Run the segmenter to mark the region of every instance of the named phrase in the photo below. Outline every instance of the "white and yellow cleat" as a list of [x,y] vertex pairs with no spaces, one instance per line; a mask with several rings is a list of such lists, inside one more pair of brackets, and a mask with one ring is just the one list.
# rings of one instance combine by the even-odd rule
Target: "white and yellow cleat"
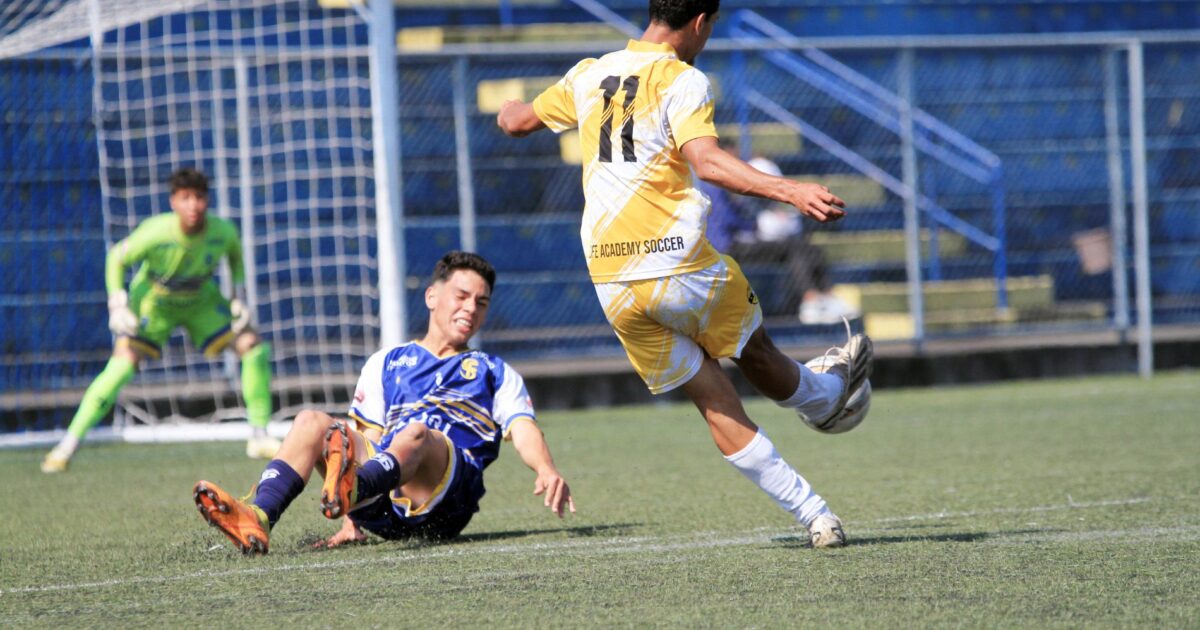
[[841,521],[837,516],[831,513],[827,513],[817,517],[809,526],[810,541],[813,548],[829,548],[846,546],[846,538]]
[[40,468],[43,473],[51,474],[65,472],[69,466],[70,457],[59,454],[56,450],[52,450],[46,455],[41,464]]
[[246,450],[247,457],[254,459],[270,459],[274,458],[282,443],[277,439],[268,435],[252,437],[247,441]]

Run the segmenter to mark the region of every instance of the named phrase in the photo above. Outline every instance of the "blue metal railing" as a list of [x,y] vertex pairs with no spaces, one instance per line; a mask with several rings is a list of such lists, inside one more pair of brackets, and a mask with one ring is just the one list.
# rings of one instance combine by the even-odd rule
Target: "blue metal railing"
[[[899,136],[905,135],[903,115],[911,106],[912,142],[916,150],[961,174],[989,188],[993,226],[989,233],[963,220],[936,203],[932,195],[915,190],[863,156],[833,139],[756,90],[749,88],[737,90],[741,97],[735,105],[739,122],[743,127],[748,124],[750,106],[795,130],[850,166],[902,198],[909,199],[937,225],[952,230],[993,254],[993,271],[997,285],[997,304],[1000,309],[1007,306],[1006,278],[1007,274],[1005,226],[1006,217],[1002,162],[998,156],[931,115],[911,105],[894,93],[817,49],[803,46],[798,38],[757,13],[747,9],[733,13],[730,32],[733,39],[755,45],[758,54],[782,70],[828,95]],[[931,277],[940,278],[936,228],[931,233]],[[745,51],[734,51],[732,71],[736,77],[745,77]],[[776,49],[758,46],[765,41],[779,45]],[[748,137],[743,128],[742,138]]]

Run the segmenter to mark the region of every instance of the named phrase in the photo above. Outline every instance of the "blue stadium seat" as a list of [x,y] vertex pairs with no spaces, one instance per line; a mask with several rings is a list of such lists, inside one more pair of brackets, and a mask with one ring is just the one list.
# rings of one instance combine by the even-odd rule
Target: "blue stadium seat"
[[1176,246],[1168,248],[1158,248],[1151,254],[1151,276],[1154,293],[1175,296],[1200,296],[1200,245],[1193,243],[1189,245]]
[[1187,199],[1182,199],[1164,202],[1160,204],[1152,204],[1151,213],[1151,237],[1153,243],[1195,243],[1200,242],[1200,211],[1195,200]]
[[489,313],[489,329],[496,330],[582,325],[600,325],[606,322],[591,283],[584,272],[562,272],[548,275],[544,274],[507,274],[499,277]]

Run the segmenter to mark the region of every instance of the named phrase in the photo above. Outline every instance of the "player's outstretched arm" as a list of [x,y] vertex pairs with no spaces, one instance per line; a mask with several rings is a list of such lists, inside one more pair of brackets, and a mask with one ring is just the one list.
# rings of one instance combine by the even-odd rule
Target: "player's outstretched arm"
[[523,137],[547,127],[537,116],[532,105],[515,99],[504,102],[497,116],[497,124],[503,130],[505,134],[511,137]]
[[561,518],[564,513],[564,506],[572,513],[577,511],[568,485],[556,468],[543,435],[534,422],[518,421],[509,429],[513,444],[523,460],[536,474],[534,494],[544,497],[544,505]]
[[787,178],[777,177],[761,172],[718,146],[716,138],[707,136],[693,139],[682,146],[682,153],[700,179],[739,194],[755,196],[774,200],[792,205],[803,215],[821,223],[839,220],[845,215],[844,208],[845,202],[834,194],[825,186],[816,183],[798,182]]

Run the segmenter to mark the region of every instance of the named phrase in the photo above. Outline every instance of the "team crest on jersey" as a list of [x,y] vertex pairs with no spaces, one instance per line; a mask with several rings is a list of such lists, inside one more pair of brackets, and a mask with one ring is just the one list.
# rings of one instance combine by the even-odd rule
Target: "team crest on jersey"
[[460,368],[460,373],[463,378],[470,380],[476,378],[478,371],[479,363],[478,359],[470,358],[462,361]]
[[749,304],[758,304],[759,300],[752,288],[749,287],[747,297]]

